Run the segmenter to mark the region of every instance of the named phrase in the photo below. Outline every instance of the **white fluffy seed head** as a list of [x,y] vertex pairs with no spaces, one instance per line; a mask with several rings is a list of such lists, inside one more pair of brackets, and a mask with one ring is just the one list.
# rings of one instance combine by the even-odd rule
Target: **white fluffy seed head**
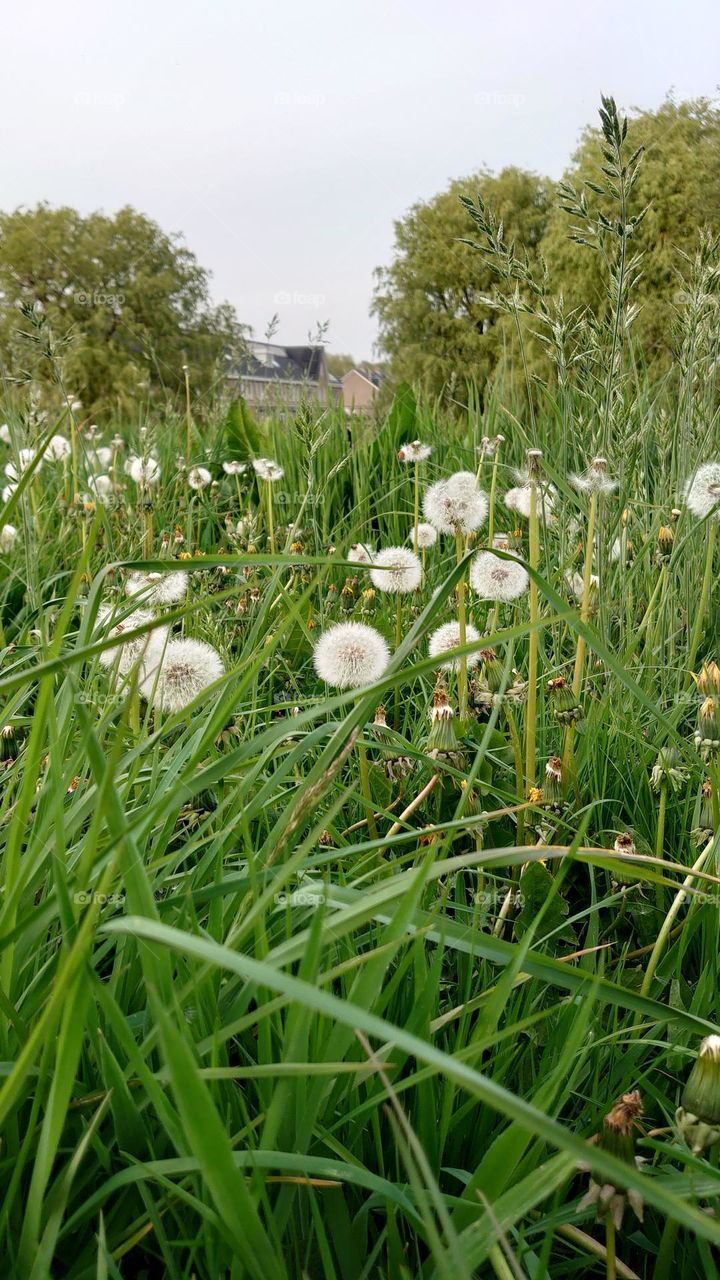
[[154,457],[141,458],[133,455],[127,461],[125,469],[135,483],[143,487],[151,487],[160,480],[160,465]]
[[45,457],[52,461],[62,461],[70,455],[71,451],[71,446],[69,441],[63,435],[53,435],[50,439],[45,450]]
[[398,460],[406,463],[423,461],[430,457],[432,451],[431,446],[425,444],[418,440],[401,445],[398,451]]
[[222,463],[223,471],[228,475],[236,476],[243,474],[247,471],[247,464],[234,460],[230,460]]
[[585,472],[579,475],[573,475],[569,477],[570,482],[578,491],[589,493],[595,492],[606,495],[612,492],[618,487],[617,482],[610,477],[607,468],[607,460],[603,457],[599,456],[594,458]]
[[112,456],[113,452],[111,448],[107,446],[101,446],[89,452],[89,458],[91,465],[101,470],[109,466],[112,460]]
[[283,468],[273,460],[265,458],[254,459],[252,466],[259,478],[268,482],[274,482],[282,478],[284,474]]
[[377,590],[394,594],[411,592],[419,587],[422,580],[422,567],[419,557],[412,551],[403,547],[389,547],[379,552],[374,558],[370,573],[371,581]]
[[355,543],[349,549],[346,558],[352,564],[365,566],[372,563],[374,553],[371,547],[365,544]]
[[139,598],[143,604],[153,606],[177,603],[184,599],[187,591],[187,575],[184,571],[156,572],[148,572],[134,571],[128,578],[125,590],[127,596]]
[[336,624],[323,633],[316,644],[313,658],[315,670],[319,678],[335,688],[359,688],[373,683],[380,679],[386,670],[390,657],[388,646],[378,631],[364,624],[349,622]]
[[0,552],[5,553],[10,551],[17,537],[18,531],[16,527],[10,524],[5,524],[0,530]]
[[97,499],[103,501],[109,497],[112,493],[113,486],[111,478],[107,475],[96,475],[88,477],[88,485]]
[[699,1057],[705,1058],[709,1057],[716,1062],[720,1062],[720,1036],[716,1035],[710,1035],[702,1041],[699,1052]]
[[[159,650],[164,646],[168,631],[168,627],[158,627],[121,645],[106,649],[99,654],[99,661],[106,668],[117,666],[119,675],[127,675],[139,662],[144,661],[151,651]],[[146,609],[138,609],[124,617],[122,609],[108,605],[101,605],[97,615],[96,628],[102,639],[117,638],[151,622],[154,618],[153,611]],[[121,621],[113,624],[113,619],[121,614]]]
[[187,481],[190,488],[196,491],[199,491],[211,483],[212,477],[210,471],[201,466],[195,466],[190,469],[187,474]]
[[[460,632],[460,625],[458,621],[452,621],[442,625],[433,632],[429,638],[428,650],[431,657],[439,657],[448,651],[459,647],[461,643]],[[470,624],[465,625],[465,643],[473,643],[480,640],[480,634],[475,627]],[[440,667],[444,670],[458,672],[460,665],[460,658],[455,658],[441,662]],[[467,655],[466,662],[468,671],[476,666],[480,658],[479,652]]]
[[[436,543],[438,537],[438,533],[436,529],[432,524],[424,522],[420,522],[417,527],[417,544],[420,549],[426,549],[432,546]],[[414,532],[410,534],[410,539],[414,539]]]
[[156,707],[173,714],[181,711],[197,698],[200,693],[221,678],[225,671],[225,666],[218,652],[208,643],[195,639],[178,639],[169,641],[158,661],[154,650],[144,664],[144,677],[140,684],[140,693]]
[[427,519],[440,533],[453,534],[459,533],[466,534],[477,530],[486,520],[489,506],[487,495],[477,487],[475,473],[465,471],[455,473],[445,480],[438,481],[425,492],[423,510]]
[[478,595],[484,599],[508,602],[516,599],[526,592],[529,586],[529,579],[527,571],[514,557],[510,559],[501,558],[490,551],[483,551],[478,554],[471,566],[469,576],[471,586]]
[[714,511],[714,519],[720,518],[720,462],[711,462],[699,466],[693,475],[689,478],[684,487],[683,495],[685,503],[692,514],[701,520]]
[[11,443],[11,437],[9,425],[6,423],[0,425],[0,441],[8,445]]
[[[509,490],[505,496],[505,505],[512,511],[528,519],[530,519],[532,486],[528,484],[522,484]],[[544,486],[536,485],[536,511],[539,519],[549,520],[553,512],[556,492],[552,486]]]

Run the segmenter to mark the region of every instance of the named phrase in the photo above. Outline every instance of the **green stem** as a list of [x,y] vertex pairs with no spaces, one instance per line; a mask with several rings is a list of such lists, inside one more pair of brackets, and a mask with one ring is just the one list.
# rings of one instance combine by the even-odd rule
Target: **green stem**
[[[598,503],[598,491],[593,491],[590,503],[583,573],[583,588],[581,601],[580,618],[583,623],[587,623],[589,618],[594,542]],[[572,687],[575,697],[579,700],[581,694],[584,662],[586,647],[584,636],[578,635],[576,654]]]
[[616,1280],[616,1238],[615,1225],[612,1217],[608,1214],[605,1219],[606,1233],[606,1280]]
[[704,573],[700,598],[688,658],[686,683],[689,684],[702,637],[705,618],[711,589],[714,553],[717,533],[717,522],[714,518],[710,523],[707,544]]
[[[467,658],[464,654],[459,660],[458,679],[458,717],[461,727],[467,722],[468,693],[468,679]],[[457,584],[458,608],[459,638],[459,645],[463,647],[466,643],[466,623],[465,584],[464,575]],[[461,533],[456,531],[456,554],[458,564],[462,561],[464,552],[463,541]]]
[[[711,853],[715,849],[718,837],[716,833],[714,838],[709,841],[693,865],[688,875],[684,880],[680,889],[676,895],[656,939],[645,973],[640,990],[641,997],[647,996],[652,985],[653,978],[675,920],[686,899],[686,892],[692,886],[697,873],[702,870]],[[636,1020],[636,1025],[639,1020],[639,1014]]]
[[413,549],[416,555],[418,551],[418,528],[419,522],[420,500],[419,467],[419,463],[417,460],[414,465],[414,521],[413,544]]
[[[510,706],[506,705],[504,709],[514,757],[516,792],[518,803],[522,804],[525,798],[524,794],[522,749],[519,735],[513,712]],[[517,845],[522,845],[524,841],[524,835],[525,815],[524,810],[520,810],[517,815]]]
[[[658,814],[655,847],[655,858],[662,859],[664,851],[665,830],[667,799],[667,780],[663,778],[660,789]],[[663,903],[663,888],[662,884],[656,884],[656,905],[661,910]]]
[[[536,766],[536,738],[538,655],[538,635],[537,624],[539,616],[539,599],[537,583],[535,577],[531,575],[529,593],[529,617],[530,629],[528,639],[528,693],[525,714],[525,794],[535,784]],[[537,503],[537,485],[531,482],[530,491],[529,543],[529,564],[537,572],[539,565],[539,533]]]
[[500,445],[497,444],[494,456],[491,477],[491,481],[489,501],[488,526],[487,545],[491,550],[493,546],[495,517],[495,509],[497,482],[497,477],[499,457]]
[[371,795],[369,772],[366,748],[362,743],[358,742],[357,749],[361,789],[367,816],[368,831],[371,839],[376,840],[378,835]]
[[275,551],[275,543],[273,513],[272,486],[270,481],[265,481],[267,508],[268,522],[268,530],[269,548],[272,555]]

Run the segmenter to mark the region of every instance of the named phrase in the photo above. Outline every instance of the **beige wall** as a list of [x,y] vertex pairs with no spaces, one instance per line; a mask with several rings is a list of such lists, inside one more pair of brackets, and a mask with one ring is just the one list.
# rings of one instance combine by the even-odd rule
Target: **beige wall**
[[343,395],[344,405],[346,409],[360,413],[370,411],[379,389],[356,370],[351,370],[343,376]]

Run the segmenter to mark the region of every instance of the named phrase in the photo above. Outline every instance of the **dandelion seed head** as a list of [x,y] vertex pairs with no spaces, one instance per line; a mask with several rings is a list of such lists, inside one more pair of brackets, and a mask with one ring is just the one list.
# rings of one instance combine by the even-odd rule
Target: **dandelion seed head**
[[176,603],[184,600],[187,590],[187,575],[184,571],[148,572],[134,571],[128,578],[125,589],[127,596],[141,598],[143,604],[155,606]]
[[113,450],[107,446],[101,446],[89,452],[89,462],[95,467],[102,470],[106,468],[111,464]]
[[103,501],[112,495],[113,488],[113,484],[110,476],[102,474],[88,477],[88,484],[96,498]]
[[[101,665],[107,668],[116,667],[120,675],[127,675],[146,655],[151,648],[163,645],[168,632],[168,627],[160,627],[128,641],[120,646],[114,646],[103,651],[98,655]],[[103,639],[114,639],[139,628],[153,621],[154,617],[152,610],[138,609],[123,617],[116,623],[112,622],[119,612],[122,616],[122,609],[105,603],[98,610],[95,628]]]
[[469,576],[471,586],[480,598],[508,602],[516,599],[525,593],[529,586],[529,575],[521,563],[515,558],[509,559],[502,559],[491,551],[483,551],[478,554],[471,566]]
[[423,510],[427,520],[441,533],[451,534],[462,533],[466,534],[476,530],[486,521],[489,505],[487,495],[477,487],[474,473],[462,471],[432,485],[424,495]]
[[284,470],[279,464],[272,460],[267,458],[260,458],[254,460],[252,465],[259,478],[268,482],[274,482],[282,478],[284,474]]
[[431,446],[425,444],[418,440],[412,442],[403,444],[398,451],[398,460],[406,463],[423,461],[430,457],[432,450]]
[[[432,546],[436,543],[438,537],[438,533],[435,527],[431,523],[420,522],[417,527],[417,544],[420,549],[426,549]],[[409,537],[414,538],[414,531]]]
[[0,441],[8,445],[11,445],[11,437],[9,425],[6,423],[0,425]]
[[370,572],[370,577],[374,587],[378,590],[389,593],[410,593],[419,587],[422,579],[422,567],[419,557],[412,551],[403,547],[389,547],[376,554]]
[[[459,647],[461,643],[459,621],[451,621],[440,626],[429,637],[428,649],[429,655],[434,658],[442,655],[448,651]],[[473,643],[480,640],[480,634],[476,628],[470,624],[465,625],[465,643]],[[454,658],[440,663],[442,670],[457,672],[460,667],[461,658]],[[465,656],[468,671],[473,669],[480,660],[480,651]]]
[[594,458],[585,472],[579,475],[575,474],[569,477],[570,482],[578,491],[589,493],[595,492],[604,495],[611,494],[618,486],[616,481],[610,477],[607,468],[607,460],[603,457],[599,456]]
[[378,631],[368,625],[351,622],[335,624],[322,634],[315,646],[313,659],[315,670],[319,678],[335,688],[358,688],[374,683],[381,678],[387,667],[390,657],[388,646]]
[[247,464],[234,460],[230,460],[222,463],[223,470],[225,474],[235,476],[243,474],[247,471]]
[[5,553],[10,551],[17,537],[18,531],[16,527],[11,524],[5,524],[0,530],[0,552]]
[[0,495],[2,499],[3,503],[7,503],[17,487],[15,483],[11,483],[5,486],[4,486]]
[[221,678],[226,669],[219,653],[208,643],[195,639],[175,639],[168,642],[159,661],[151,671],[149,663],[145,663],[145,673],[140,685],[140,693],[156,707],[173,714],[181,711],[197,698],[200,693]]
[[374,553],[371,547],[364,544],[356,543],[350,547],[346,557],[349,562],[356,565],[368,565],[372,563]]
[[127,461],[125,467],[126,472],[138,486],[151,487],[160,480],[160,466],[156,459],[150,456],[144,459],[133,455]]
[[63,436],[58,434],[51,437],[45,449],[45,457],[52,461],[62,461],[70,455],[71,451],[71,446],[69,441]]
[[210,471],[201,466],[195,466],[190,469],[187,474],[187,482],[191,489],[198,491],[202,489],[211,483],[212,477]]
[[699,466],[693,475],[689,478],[684,487],[683,495],[685,503],[691,513],[699,519],[703,519],[714,511],[714,519],[720,518],[720,462],[711,462]]

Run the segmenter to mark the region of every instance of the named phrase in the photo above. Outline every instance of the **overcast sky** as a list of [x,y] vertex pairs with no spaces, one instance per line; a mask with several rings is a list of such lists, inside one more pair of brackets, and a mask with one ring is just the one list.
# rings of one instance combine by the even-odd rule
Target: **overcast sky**
[[524,0],[364,0],[273,0],[28,0],[3,7],[1,206],[7,209],[40,201],[112,212],[128,202],[171,231],[180,231],[203,265],[210,269],[215,300],[228,299],[260,337],[274,311],[281,317],[277,341],[300,344],[319,321],[330,320],[329,349],[368,358],[377,331],[369,314],[374,268],[391,257],[394,222],[410,205],[483,166],[515,164],[559,177],[584,125],[595,118],[600,92],[612,93],[624,107],[655,107],[672,88],[678,98],[716,94],[720,15],[718,0]]

